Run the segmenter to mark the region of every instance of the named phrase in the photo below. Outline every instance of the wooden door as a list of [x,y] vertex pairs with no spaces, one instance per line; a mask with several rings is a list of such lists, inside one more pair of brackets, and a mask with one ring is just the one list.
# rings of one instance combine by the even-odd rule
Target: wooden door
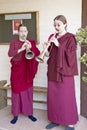
[[[81,115],[87,118],[87,83],[84,83],[82,80],[81,78],[81,110]],[[83,27],[87,26],[87,0],[82,0],[82,27]],[[83,45],[81,48],[81,55],[85,54],[83,53],[86,52],[87,52],[87,45]],[[87,71],[87,68],[85,68],[85,65],[81,64],[81,77],[82,78],[84,71]]]

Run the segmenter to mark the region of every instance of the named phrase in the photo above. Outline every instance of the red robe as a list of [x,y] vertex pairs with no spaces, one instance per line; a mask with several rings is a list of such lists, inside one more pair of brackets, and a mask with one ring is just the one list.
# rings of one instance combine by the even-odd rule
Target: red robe
[[[76,52],[77,46],[76,42],[75,37],[74,35],[70,33],[67,33],[58,39],[59,43],[59,47],[57,47],[53,44],[52,43],[50,48],[49,47],[50,54],[50,56],[47,63],[48,63],[48,80],[51,81],[62,81],[64,76],[73,76],[78,74],[77,63]],[[50,38],[52,35],[48,38],[50,39]],[[57,38],[57,35],[56,36]],[[50,49],[51,48],[51,51]]]
[[25,58],[25,56],[26,50],[23,51],[19,53],[16,52],[18,52],[18,48],[19,50],[23,44],[23,42],[22,42],[17,39],[18,40],[15,40],[11,41],[8,53],[9,58],[10,57],[12,57],[10,63],[11,61],[11,78],[10,78],[12,90],[15,93],[20,93],[20,92],[25,90],[32,86],[33,84],[33,80],[37,71],[38,66],[38,62],[35,59],[35,57],[39,55],[40,52],[39,51],[34,40],[28,40],[30,41],[32,46],[31,50],[33,51],[35,55],[33,59],[29,60]]

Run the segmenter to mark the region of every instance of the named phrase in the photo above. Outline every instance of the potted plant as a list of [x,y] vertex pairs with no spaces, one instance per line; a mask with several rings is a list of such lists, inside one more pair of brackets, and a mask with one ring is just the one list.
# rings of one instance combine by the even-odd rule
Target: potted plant
[[[87,26],[83,28],[79,28],[76,33],[76,37],[77,41],[78,42],[80,46],[85,45],[87,45]],[[80,62],[85,65],[86,69],[87,67],[87,52],[84,52],[82,56],[80,58]],[[82,75],[82,80],[85,82],[87,82],[87,72],[85,70],[84,75],[83,77]]]

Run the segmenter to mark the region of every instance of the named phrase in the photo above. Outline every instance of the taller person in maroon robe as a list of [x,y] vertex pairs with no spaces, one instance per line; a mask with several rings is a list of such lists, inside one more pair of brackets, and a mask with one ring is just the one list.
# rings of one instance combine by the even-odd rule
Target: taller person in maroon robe
[[[12,112],[14,116],[14,117],[11,121],[12,124],[15,124],[17,122],[19,114],[21,113],[28,116],[28,118],[32,120],[32,121],[36,121],[37,120],[33,115],[33,80],[37,71],[38,65],[37,60],[36,62],[35,57],[39,55],[39,51],[37,47],[36,46],[36,42],[33,40],[31,40],[27,39],[27,36],[28,32],[27,27],[21,24],[18,28],[18,32],[19,38],[11,41],[8,53],[8,56],[11,57],[11,75],[10,82],[11,80],[12,98]],[[26,59],[25,54],[26,54],[26,50],[30,50],[29,49],[34,53],[34,57],[31,59]]]
[[[50,44],[48,51],[46,54],[47,56],[49,53],[49,58],[47,62],[48,66],[48,70],[47,74],[48,78],[48,90],[47,103],[48,119],[52,122],[46,126],[46,129],[50,129],[56,127],[54,126],[63,125],[68,126],[64,129],[67,130],[74,130],[74,124],[76,124],[78,120],[78,115],[76,102],[75,91],[75,85],[74,76],[78,74],[77,64],[77,60],[76,51],[77,45],[76,40],[74,35],[66,31],[67,22],[65,17],[62,15],[58,15],[60,16],[55,17],[54,22],[54,27],[56,31],[55,36],[54,34],[50,35],[49,39],[48,40]],[[48,43],[44,43],[44,48],[49,43],[47,42]]]

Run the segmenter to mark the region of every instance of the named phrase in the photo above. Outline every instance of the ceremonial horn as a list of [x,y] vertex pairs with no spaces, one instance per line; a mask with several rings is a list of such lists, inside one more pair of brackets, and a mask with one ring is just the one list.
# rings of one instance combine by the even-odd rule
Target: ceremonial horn
[[41,52],[39,56],[36,57],[36,61],[39,61],[37,62],[43,63],[44,61],[44,57],[47,50],[49,46],[49,44],[48,44],[45,49]]
[[25,43],[26,41],[27,45],[25,45],[26,49],[25,58],[28,59],[33,59],[35,55],[34,52],[31,51],[29,47],[28,49],[27,46],[29,42],[29,41],[26,40]]
[[[44,62],[44,58],[45,54],[48,49],[48,47],[49,47],[51,42],[50,41],[49,39],[48,44],[45,49],[41,52],[39,56],[36,57],[36,61],[41,62],[39,63],[43,63]],[[55,37],[56,33],[55,34],[51,37]]]

